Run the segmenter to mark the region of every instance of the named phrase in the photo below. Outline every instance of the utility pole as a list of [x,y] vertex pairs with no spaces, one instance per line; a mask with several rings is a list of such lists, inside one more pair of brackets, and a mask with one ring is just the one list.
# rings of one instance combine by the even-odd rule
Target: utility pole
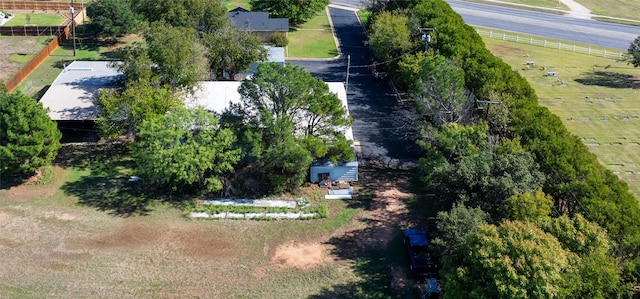
[[350,71],[350,55],[348,55],[347,58],[348,61],[347,66],[346,80],[345,89],[345,96],[349,95],[348,94],[349,77]]
[[74,13],[73,0],[71,0],[70,12],[72,25],[72,31],[73,47],[73,55],[75,58],[76,54],[76,42],[75,23],[75,17]]
[[431,43],[431,32],[435,31],[437,29],[434,27],[427,27],[423,28],[419,28],[419,30],[422,32],[421,39],[425,46],[425,52],[428,51],[429,44]]

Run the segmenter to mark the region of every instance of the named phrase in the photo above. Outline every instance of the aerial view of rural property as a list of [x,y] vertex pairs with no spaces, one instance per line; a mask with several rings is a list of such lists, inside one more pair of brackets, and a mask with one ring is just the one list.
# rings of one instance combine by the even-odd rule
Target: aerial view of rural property
[[640,1],[613,0],[0,0],[0,298],[393,298],[456,299],[461,298],[640,299],[640,14]]

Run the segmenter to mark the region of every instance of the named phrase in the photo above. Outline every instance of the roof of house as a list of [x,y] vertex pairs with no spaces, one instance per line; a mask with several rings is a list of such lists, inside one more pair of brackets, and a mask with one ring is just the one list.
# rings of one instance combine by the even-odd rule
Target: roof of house
[[47,110],[49,115],[52,120],[95,120],[97,116],[96,104],[99,90],[106,87],[114,87],[118,80],[123,75],[114,68],[109,67],[109,61],[75,61],[64,68],[42,97],[40,101]]
[[231,21],[234,24],[240,29],[246,31],[274,31],[289,32],[289,23],[288,18],[269,18],[268,12],[251,12],[241,8],[236,8],[228,13]]
[[[199,83],[199,87],[193,97],[191,97],[185,101],[186,107],[201,107],[209,111],[213,111],[219,113],[223,112],[231,103],[241,103],[241,98],[238,89],[243,82],[237,81],[204,81]],[[345,86],[343,82],[326,82],[329,88],[329,91],[337,95],[348,112],[349,111],[347,101]],[[349,140],[353,140],[352,128],[350,127],[345,130],[345,137]]]
[[[47,110],[51,120],[95,120],[98,114],[97,105],[97,98],[99,91],[103,88],[116,87],[117,79],[123,75],[114,68],[109,67],[110,61],[75,61],[66,66],[43,96],[40,101]],[[240,97],[238,89],[242,81],[204,81],[199,84],[194,96],[185,100],[186,107],[193,107],[200,106],[210,111],[222,112],[232,103],[240,103]],[[330,91],[336,94],[348,111],[347,97],[344,82],[327,82]],[[346,139],[353,140],[352,128],[348,128],[345,133]]]

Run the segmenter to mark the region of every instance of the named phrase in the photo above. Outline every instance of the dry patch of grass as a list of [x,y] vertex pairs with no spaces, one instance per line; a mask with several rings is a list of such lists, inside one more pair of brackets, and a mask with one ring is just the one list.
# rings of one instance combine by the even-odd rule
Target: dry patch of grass
[[[561,118],[565,125],[572,133],[581,138],[602,163],[627,182],[636,198],[640,198],[640,104],[637,100],[640,93],[640,76],[637,69],[625,62],[620,62],[609,58],[597,57],[588,55],[485,38],[488,49],[501,58],[524,76],[535,90],[539,98],[539,102]],[[534,61],[536,65],[527,71],[525,67],[526,61]],[[547,76],[548,72],[556,72],[556,76]]]
[[[395,276],[404,277],[405,262],[397,226],[403,211],[400,201],[406,194],[395,190],[398,185],[380,178],[370,179],[371,183],[357,188],[360,198],[350,201],[320,199],[315,186],[300,194],[308,194],[309,201],[327,203],[330,211],[327,219],[276,221],[197,220],[186,217],[175,197],[131,192],[126,181],[131,161],[125,148],[117,146],[89,145],[66,145],[56,161],[56,179],[48,185],[23,185],[0,191],[0,265],[0,297],[111,298],[169,297],[240,298],[332,298],[349,296],[374,297],[410,294],[408,284],[390,283]],[[144,213],[118,213],[130,204]],[[370,186],[381,189],[366,191]],[[362,173],[363,180],[371,174]]]

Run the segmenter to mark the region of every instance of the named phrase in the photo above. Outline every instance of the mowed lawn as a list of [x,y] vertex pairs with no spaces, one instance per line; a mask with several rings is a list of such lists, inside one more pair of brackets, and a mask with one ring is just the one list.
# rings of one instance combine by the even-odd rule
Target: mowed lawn
[[[390,269],[399,274],[407,268],[400,234],[382,247],[363,247],[350,236],[367,235],[366,241],[386,237],[369,228],[361,200],[367,202],[376,191],[358,187],[358,194],[365,196],[349,201],[322,199],[316,186],[300,193],[313,204],[327,203],[330,215],[327,219],[266,221],[250,220],[198,220],[187,217],[181,203],[188,199],[178,194],[158,194],[151,190],[138,188],[127,180],[131,172],[132,161],[126,148],[120,146],[88,144],[64,146],[55,164],[56,179],[48,185],[26,184],[0,190],[0,298],[341,298],[348,296],[379,298],[402,295],[402,298],[411,298],[413,294],[409,284],[390,290]],[[378,187],[390,182],[362,174]]]
[[291,28],[288,35],[289,43],[286,51],[288,59],[299,58],[332,58],[338,55],[336,44],[330,25],[326,10],[323,10],[307,22],[295,28]]
[[[604,165],[628,183],[633,194],[640,199],[640,100],[640,69],[614,59],[593,56],[555,49],[532,46],[499,40],[484,38],[484,41],[492,52],[516,69],[527,79],[538,95],[540,104],[548,108],[561,118],[566,127],[583,141]],[[535,61],[535,67],[525,71],[525,61]],[[557,76],[547,76],[547,72],[556,72]]]
[[[13,18],[4,24],[3,26],[20,26],[27,25],[50,26],[54,26],[61,25],[65,21],[65,17],[60,14],[54,14],[20,13],[16,13]],[[30,20],[27,18],[30,17]]]

